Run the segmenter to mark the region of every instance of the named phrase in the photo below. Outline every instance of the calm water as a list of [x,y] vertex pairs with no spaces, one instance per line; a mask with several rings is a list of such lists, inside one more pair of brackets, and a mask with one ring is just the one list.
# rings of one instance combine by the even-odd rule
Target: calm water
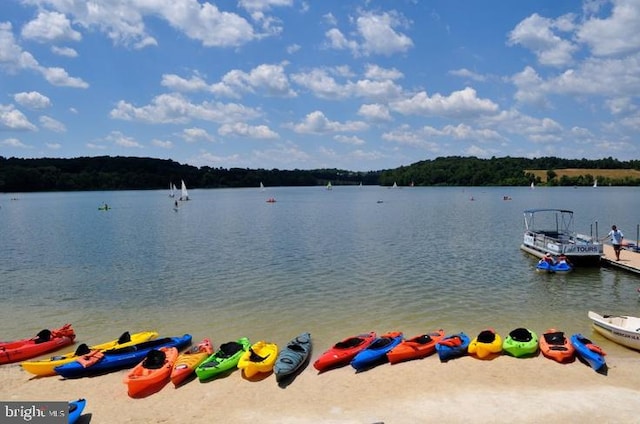
[[[521,251],[524,209],[538,207],[574,209],[577,231],[604,235],[615,222],[630,240],[635,240],[640,200],[638,188],[429,188],[335,187],[330,191],[315,187],[212,190],[190,190],[191,201],[182,203],[176,213],[166,191],[0,194],[0,321],[0,339],[12,339],[71,321],[80,341],[100,342],[126,331],[156,329],[164,335],[190,333],[197,337],[211,336],[216,344],[243,336],[283,343],[303,331],[311,331],[320,351],[337,340],[358,332],[401,330],[410,336],[439,327],[451,332],[463,330],[472,334],[490,325],[503,334],[522,325],[541,332],[550,327],[592,335],[586,313],[590,309],[603,312],[639,315],[638,276],[609,269],[580,269],[568,275],[542,275],[533,271],[537,260]],[[114,208],[106,212],[97,210],[104,201]],[[278,199],[274,205],[264,202],[269,196]]]

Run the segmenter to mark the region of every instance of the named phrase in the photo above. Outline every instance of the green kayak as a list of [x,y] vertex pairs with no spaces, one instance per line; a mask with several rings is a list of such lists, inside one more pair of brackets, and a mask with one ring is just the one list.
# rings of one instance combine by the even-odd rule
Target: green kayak
[[517,328],[512,331],[509,334],[503,341],[503,350],[508,354],[515,357],[533,356],[537,353],[539,344],[538,337],[536,333],[525,328]]
[[248,338],[244,337],[236,341],[232,341],[222,344],[218,350],[198,366],[195,371],[200,381],[205,381],[225,372],[236,368],[242,354],[250,348],[251,344]]

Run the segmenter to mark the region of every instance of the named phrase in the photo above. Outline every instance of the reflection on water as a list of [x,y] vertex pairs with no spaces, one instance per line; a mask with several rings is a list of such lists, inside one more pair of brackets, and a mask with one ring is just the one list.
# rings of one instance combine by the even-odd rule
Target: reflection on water
[[[540,207],[574,209],[576,230],[603,234],[614,221],[632,241],[637,224],[629,211],[638,210],[636,188],[539,188],[423,188],[335,187],[330,192],[321,187],[211,190],[192,190],[190,202],[183,202],[175,213],[172,200],[163,191],[20,194],[17,201],[9,201],[9,195],[0,196],[1,241],[0,282],[6,295],[0,301],[4,339],[16,338],[45,327],[72,321],[81,340],[102,341],[126,330],[158,329],[162,334],[191,332],[196,337],[211,336],[218,343],[245,335],[255,340],[265,338],[283,343],[304,330],[326,344],[358,332],[400,330],[412,335],[437,328],[474,333],[490,325],[503,333],[522,325],[541,332],[550,327],[590,333],[586,310],[632,314],[638,309],[637,276],[609,269],[579,269],[568,275],[536,274],[535,259],[520,251],[524,208]],[[106,212],[96,209],[104,201],[114,208]],[[628,209],[610,208],[623,198]],[[276,197],[277,203],[266,203],[268,197]]]

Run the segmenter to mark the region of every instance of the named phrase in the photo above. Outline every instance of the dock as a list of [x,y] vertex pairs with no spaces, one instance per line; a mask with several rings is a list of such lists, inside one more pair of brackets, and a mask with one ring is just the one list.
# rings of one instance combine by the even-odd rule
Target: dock
[[615,253],[613,247],[608,244],[604,244],[604,253],[601,259],[602,265],[621,269],[640,275],[640,252],[635,249],[625,249],[623,248],[620,254],[620,261],[616,261]]

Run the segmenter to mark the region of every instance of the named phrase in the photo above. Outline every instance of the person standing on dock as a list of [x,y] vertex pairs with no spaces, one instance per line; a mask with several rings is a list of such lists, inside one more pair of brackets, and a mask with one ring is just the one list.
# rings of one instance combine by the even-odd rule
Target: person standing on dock
[[611,241],[616,257],[616,261],[620,261],[620,252],[622,247],[623,237],[623,233],[619,230],[618,230],[616,225],[613,225],[611,231],[607,235],[607,237],[610,237]]

